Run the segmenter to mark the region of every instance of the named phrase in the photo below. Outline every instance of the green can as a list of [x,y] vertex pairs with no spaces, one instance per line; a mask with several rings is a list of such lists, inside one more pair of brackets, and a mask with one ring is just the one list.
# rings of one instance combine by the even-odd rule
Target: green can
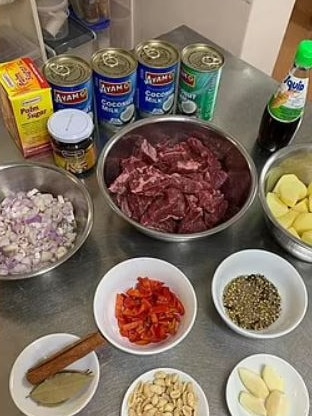
[[178,95],[178,109],[179,113],[190,116],[194,116],[200,119],[207,121],[212,119],[214,112],[219,85],[224,59],[223,55],[215,49],[206,44],[198,43],[186,46],[182,51],[181,58],[181,64]]

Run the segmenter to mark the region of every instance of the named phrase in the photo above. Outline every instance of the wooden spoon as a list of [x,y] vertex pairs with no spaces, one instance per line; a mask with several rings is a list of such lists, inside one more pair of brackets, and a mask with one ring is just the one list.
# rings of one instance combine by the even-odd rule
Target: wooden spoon
[[69,365],[78,360],[99,347],[105,345],[107,342],[105,338],[98,332],[88,335],[64,348],[36,365],[28,370],[26,374],[27,380],[32,384],[36,385],[59,372]]

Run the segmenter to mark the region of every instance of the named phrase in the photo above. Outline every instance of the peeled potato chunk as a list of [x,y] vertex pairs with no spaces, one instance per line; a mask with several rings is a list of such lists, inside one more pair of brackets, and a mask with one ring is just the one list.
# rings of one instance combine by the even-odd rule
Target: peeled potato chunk
[[267,416],[287,416],[288,410],[288,402],[287,398],[285,394],[277,390],[273,390],[270,394],[266,400],[265,405],[266,410],[267,412]]
[[267,416],[267,412],[265,407],[264,404],[264,400],[258,398],[247,392],[243,391],[242,391],[239,396],[239,401],[240,403],[247,411],[259,416]]
[[299,212],[294,210],[295,209],[290,209],[287,213],[277,218],[277,221],[285,228],[290,228],[297,217],[300,213]]
[[292,226],[295,228],[298,234],[304,233],[306,231],[312,230],[312,213],[300,213],[295,220]]
[[299,200],[303,198],[307,195],[307,187],[296,175],[292,174],[284,174],[279,180],[273,190],[273,192],[277,193],[282,202],[283,202],[290,207],[294,207]]
[[246,368],[239,368],[238,370],[240,379],[248,391],[252,394],[258,398],[263,399],[264,399],[268,396],[269,392],[268,388],[262,378],[256,373]]
[[307,193],[308,195],[312,195],[312,182],[308,185],[307,189]]
[[308,230],[310,231],[305,231],[301,236],[302,241],[307,244],[310,245],[312,245],[312,230]]
[[265,365],[262,372],[262,377],[267,386],[270,391],[277,390],[284,392],[284,380],[278,373],[275,368],[271,367],[272,366]]
[[266,194],[266,200],[269,207],[272,213],[275,218],[278,218],[287,213],[289,209],[279,198],[277,194],[270,192]]
[[308,209],[311,213],[312,211],[312,195],[309,195],[308,200]]
[[[300,212],[309,212],[309,200],[308,198],[304,198],[304,199],[298,202],[293,208],[293,210]],[[312,204],[312,200],[311,198],[311,202]]]
[[300,237],[298,233],[297,232],[294,227],[290,227],[289,229],[288,227],[288,231],[297,238],[301,239],[300,238]]

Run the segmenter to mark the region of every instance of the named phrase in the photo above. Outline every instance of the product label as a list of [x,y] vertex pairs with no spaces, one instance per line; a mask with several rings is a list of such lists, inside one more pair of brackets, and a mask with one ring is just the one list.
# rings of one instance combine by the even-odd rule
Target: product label
[[198,72],[189,68],[184,65],[181,66],[180,76],[178,98],[178,108],[180,113],[191,116],[195,116],[200,119],[208,121],[212,118],[215,106],[218,89],[221,73],[220,69],[213,72]]
[[276,92],[272,97],[268,105],[268,110],[272,117],[278,120],[286,122],[292,122],[300,118],[303,113],[304,108],[306,100],[308,87],[308,78],[299,78],[292,76],[294,75],[289,74],[285,79]]
[[53,113],[53,107],[50,87],[43,78],[33,62],[28,58],[23,58],[18,60],[2,64],[0,67],[0,103],[4,117],[4,122],[11,135],[21,149],[25,157],[32,156],[50,148],[50,137],[47,128],[47,122],[49,118]]
[[104,77],[94,73],[95,97],[97,117],[100,124],[104,124],[108,123],[117,127],[121,127],[134,119],[135,115],[135,109],[134,102],[136,83],[136,73],[130,75],[126,77],[116,79]]
[[162,115],[172,112],[174,104],[178,69],[178,64],[169,68],[148,68],[143,65],[140,65],[138,73],[137,100],[137,106],[141,114]]
[[61,109],[69,108],[73,108],[81,110],[89,113],[92,118],[93,116],[93,94],[92,79],[76,87],[60,87],[52,86],[52,91],[54,110],[57,111]]
[[53,147],[53,152],[54,160],[56,165],[75,174],[80,174],[88,171],[95,165],[96,161],[96,151],[95,147],[92,143],[87,149],[75,150],[72,151],[68,150],[61,150],[54,146]]

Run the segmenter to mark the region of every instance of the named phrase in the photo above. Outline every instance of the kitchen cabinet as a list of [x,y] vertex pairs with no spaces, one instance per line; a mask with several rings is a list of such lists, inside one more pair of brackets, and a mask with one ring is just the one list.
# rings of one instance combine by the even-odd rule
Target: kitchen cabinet
[[17,58],[26,54],[32,57],[40,66],[46,59],[46,53],[41,31],[35,0],[15,0],[12,2],[7,4],[3,4],[0,1],[0,61],[4,62],[5,61]]

